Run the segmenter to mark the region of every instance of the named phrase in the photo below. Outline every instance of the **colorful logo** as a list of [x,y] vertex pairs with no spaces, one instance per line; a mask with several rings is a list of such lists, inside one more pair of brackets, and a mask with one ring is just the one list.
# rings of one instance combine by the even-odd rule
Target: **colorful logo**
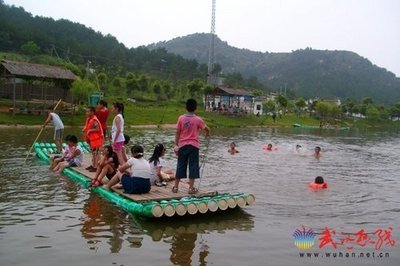
[[302,230],[298,229],[295,230],[293,234],[294,240],[294,245],[298,248],[302,250],[306,250],[312,247],[315,243],[315,237],[316,235],[312,229],[310,227],[307,231],[305,227],[306,226],[302,226]]

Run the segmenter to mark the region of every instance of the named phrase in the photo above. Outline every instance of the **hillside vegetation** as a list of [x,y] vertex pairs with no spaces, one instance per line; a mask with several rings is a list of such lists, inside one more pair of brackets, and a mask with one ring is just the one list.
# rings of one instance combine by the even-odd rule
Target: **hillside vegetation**
[[[349,51],[339,51],[317,50],[309,48],[294,51],[290,53],[279,53],[257,52],[233,47],[216,37],[216,46],[215,50],[217,63],[222,66],[222,72],[229,77],[229,74],[238,72],[247,78],[253,77],[268,87],[277,90],[286,88],[295,92],[296,96],[310,97],[333,98],[337,97],[343,99],[348,98],[361,99],[365,97],[371,97],[381,103],[394,103],[400,99],[400,79],[390,72],[373,64],[367,59]],[[150,45],[149,48],[156,49],[162,47],[173,53],[181,55],[185,58],[195,59],[201,63],[206,63],[208,59],[208,51],[210,35],[198,33]]]

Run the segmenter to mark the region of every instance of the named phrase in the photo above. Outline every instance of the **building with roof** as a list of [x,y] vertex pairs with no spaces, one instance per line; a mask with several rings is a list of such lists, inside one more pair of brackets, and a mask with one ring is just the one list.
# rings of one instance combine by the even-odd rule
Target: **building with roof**
[[218,86],[213,90],[211,94],[207,95],[205,100],[206,104],[206,109],[210,111],[215,111],[233,113],[248,113],[253,112],[254,106],[254,97],[251,92],[241,89],[230,88]]
[[70,91],[71,83],[78,77],[69,70],[56,66],[54,66],[7,60],[2,60],[0,66],[0,75],[1,79],[0,86],[0,97],[13,99],[14,107],[16,101],[29,101],[34,100],[44,102],[52,102],[61,99],[72,102],[72,95]]

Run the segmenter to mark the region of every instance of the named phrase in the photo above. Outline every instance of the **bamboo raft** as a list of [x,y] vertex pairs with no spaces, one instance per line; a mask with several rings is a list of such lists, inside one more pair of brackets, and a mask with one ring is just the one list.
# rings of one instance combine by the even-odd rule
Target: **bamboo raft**
[[312,129],[335,130],[348,130],[351,128],[349,127],[325,127],[315,126],[307,125],[297,124],[298,123],[291,125],[295,128],[299,128]]
[[[95,173],[90,172],[84,169],[90,164],[90,154],[88,144],[84,142],[78,142],[84,153],[84,161],[81,167],[64,168],[63,173],[71,179],[79,183],[85,187],[117,205],[118,206],[135,215],[154,218],[205,214],[212,212],[223,211],[236,208],[242,208],[255,202],[254,195],[246,193],[226,193],[220,194],[216,191],[207,191],[201,188],[199,192],[193,195],[188,194],[189,186],[187,183],[181,181],[178,193],[171,193],[172,184],[162,187],[152,186],[150,193],[137,195],[124,193],[122,189],[112,188],[112,190],[108,190],[101,187],[88,187]],[[49,155],[56,149],[55,143],[40,143],[36,142],[34,148],[37,156],[46,162],[50,164],[50,159]]]

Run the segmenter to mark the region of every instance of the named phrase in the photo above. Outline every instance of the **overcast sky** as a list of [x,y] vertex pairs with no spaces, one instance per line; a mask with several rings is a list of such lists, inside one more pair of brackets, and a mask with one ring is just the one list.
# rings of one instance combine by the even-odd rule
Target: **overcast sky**
[[[308,47],[315,49],[342,50],[352,51],[369,59],[372,63],[385,68],[400,77],[400,0],[217,0],[216,13],[216,33],[223,40],[236,47],[265,52],[287,52]],[[30,14],[56,18],[62,18],[81,23],[105,34],[111,34],[128,47],[135,47],[199,32],[210,32],[211,24],[211,0],[55,0],[4,0],[5,3],[24,7]]]

